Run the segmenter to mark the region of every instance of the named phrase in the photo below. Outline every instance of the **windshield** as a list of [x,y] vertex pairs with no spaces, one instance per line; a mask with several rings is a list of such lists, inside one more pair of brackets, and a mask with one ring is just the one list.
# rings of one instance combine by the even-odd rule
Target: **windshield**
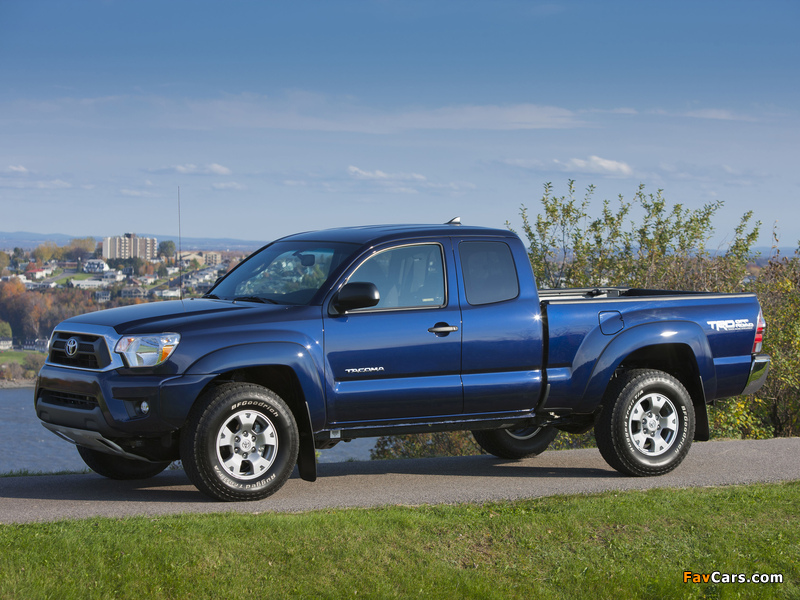
[[294,242],[289,240],[272,244],[251,256],[215,286],[206,296],[213,298],[281,304],[300,305],[309,304],[315,295],[348,257],[359,248],[357,244],[300,241]]

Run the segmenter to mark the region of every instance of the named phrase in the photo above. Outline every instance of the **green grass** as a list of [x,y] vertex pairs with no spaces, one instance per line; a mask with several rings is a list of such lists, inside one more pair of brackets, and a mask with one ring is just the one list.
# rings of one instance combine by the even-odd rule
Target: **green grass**
[[0,352],[0,364],[5,364],[16,363],[21,364],[23,360],[30,352],[22,351],[7,350]]
[[66,285],[69,280],[80,281],[90,279],[94,277],[94,274],[88,273],[82,273],[70,272],[70,273],[56,280],[55,283],[58,285]]
[[[550,498],[480,505],[397,507],[322,511],[300,514],[211,515],[103,519],[0,526],[0,598],[355,598],[615,598],[800,598],[800,483],[682,490],[659,490]],[[782,573],[784,583],[683,583],[684,573]]]

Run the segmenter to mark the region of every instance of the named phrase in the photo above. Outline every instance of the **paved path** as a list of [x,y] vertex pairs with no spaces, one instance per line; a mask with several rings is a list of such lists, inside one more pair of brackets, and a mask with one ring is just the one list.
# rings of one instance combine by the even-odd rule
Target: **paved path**
[[673,473],[655,478],[631,478],[622,476],[608,467],[595,449],[546,452],[537,458],[518,461],[505,461],[486,456],[319,464],[319,479],[314,483],[305,482],[295,476],[274,496],[260,502],[222,503],[209,500],[192,486],[182,471],[167,471],[156,477],[142,482],[121,482],[109,480],[94,474],[0,478],[0,524],[80,518],[223,512],[253,513],[306,511],[326,508],[476,502],[607,491],[675,487],[696,487],[800,480],[800,437],[766,440],[695,443],[683,464]]

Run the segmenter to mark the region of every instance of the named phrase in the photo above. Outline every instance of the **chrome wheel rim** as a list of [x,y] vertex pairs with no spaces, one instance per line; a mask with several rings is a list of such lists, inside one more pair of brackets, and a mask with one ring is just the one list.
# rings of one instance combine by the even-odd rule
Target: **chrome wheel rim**
[[264,475],[274,463],[278,448],[278,439],[276,430],[269,418],[261,412],[250,410],[244,410],[235,413],[226,420],[217,432],[216,449],[217,458],[226,475],[239,480],[252,480]]
[[628,418],[628,432],[636,450],[649,457],[659,456],[670,450],[677,438],[678,426],[678,414],[675,406],[670,399],[660,393],[651,393],[643,396],[636,402]]
[[519,440],[528,440],[534,437],[541,431],[542,427],[529,427],[527,428],[511,430],[505,430],[508,435],[513,438]]

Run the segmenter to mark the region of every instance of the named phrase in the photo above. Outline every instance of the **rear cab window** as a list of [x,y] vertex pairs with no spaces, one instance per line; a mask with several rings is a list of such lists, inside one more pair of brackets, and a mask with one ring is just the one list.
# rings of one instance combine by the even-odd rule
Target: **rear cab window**
[[467,302],[472,306],[490,304],[518,298],[520,292],[518,276],[512,253],[508,244],[498,241],[462,241],[459,245],[459,252]]

